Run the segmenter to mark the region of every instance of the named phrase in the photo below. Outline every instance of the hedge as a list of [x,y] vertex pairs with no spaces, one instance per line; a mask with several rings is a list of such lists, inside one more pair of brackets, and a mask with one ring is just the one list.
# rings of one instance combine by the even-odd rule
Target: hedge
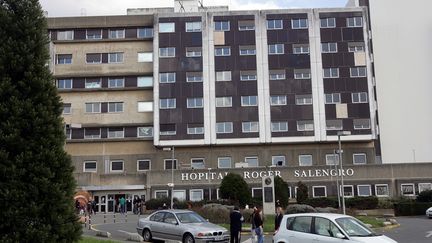
[[306,204],[311,206],[314,207],[327,208],[325,207],[337,208],[338,206],[338,199],[334,197],[320,197],[318,198],[309,198],[305,200],[303,204]]
[[425,215],[426,210],[430,207],[432,207],[432,202],[418,202],[412,201],[414,202],[395,203],[394,206],[395,215],[398,216],[406,216],[421,215]]
[[376,209],[378,206],[379,201],[378,198],[375,196],[370,196],[368,197],[359,197],[345,198],[345,203],[346,207],[350,208],[361,209],[359,210]]

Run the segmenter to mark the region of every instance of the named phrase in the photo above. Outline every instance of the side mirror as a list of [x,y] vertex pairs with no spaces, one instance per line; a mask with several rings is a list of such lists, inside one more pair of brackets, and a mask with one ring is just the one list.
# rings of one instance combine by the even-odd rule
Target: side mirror
[[343,239],[347,238],[344,236],[346,235],[344,235],[341,233],[336,233],[336,238]]
[[178,225],[178,222],[176,220],[173,220],[172,219],[171,224],[176,225]]

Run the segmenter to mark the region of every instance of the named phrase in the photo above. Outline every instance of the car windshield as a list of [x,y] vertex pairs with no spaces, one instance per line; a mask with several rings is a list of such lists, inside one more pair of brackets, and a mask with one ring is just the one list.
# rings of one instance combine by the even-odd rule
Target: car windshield
[[199,223],[206,222],[206,220],[196,213],[192,212],[187,212],[183,213],[178,213],[176,214],[178,218],[181,223]]
[[345,218],[340,218],[336,219],[336,221],[341,228],[350,236],[357,237],[377,236],[380,235],[376,233],[369,229],[368,227],[358,220],[354,218],[348,217],[343,217]]

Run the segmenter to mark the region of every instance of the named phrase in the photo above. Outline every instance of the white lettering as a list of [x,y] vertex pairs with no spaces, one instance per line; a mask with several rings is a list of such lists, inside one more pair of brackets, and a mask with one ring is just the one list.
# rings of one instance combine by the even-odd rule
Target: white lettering
[[280,176],[281,172],[279,171],[275,171],[275,176],[277,176],[281,177],[281,174]]
[[300,177],[300,173],[299,170],[295,170],[294,173],[295,177]]
[[317,170],[319,169],[315,170],[315,176],[320,177],[322,176],[321,171],[322,170]]
[[215,179],[215,175],[218,173],[215,172],[211,172],[211,180],[214,180]]
[[198,173],[198,180],[200,180],[204,177],[204,173]]
[[196,180],[197,178],[197,174],[195,173],[190,173],[190,177],[189,175],[190,179],[191,180]]
[[274,174],[274,172],[272,171],[268,171],[268,175],[271,176],[275,175]]
[[310,173],[313,171],[309,170],[308,170],[308,173],[309,177],[313,177],[315,176]]
[[182,173],[181,176],[181,180],[184,181],[188,181],[188,173]]
[[261,171],[259,174],[259,175],[262,179],[265,175],[266,177],[267,172],[266,174],[266,171]]
[[348,176],[353,176],[354,174],[354,170],[352,169],[348,169],[346,172]]
[[337,176],[337,171],[334,169],[333,168],[330,172],[331,176]]
[[328,178],[329,174],[329,170],[327,168],[326,170],[322,170],[323,176],[327,176]]
[[244,171],[244,177],[243,175],[244,179],[250,179],[250,175],[248,171]]
[[217,179],[222,180],[223,178],[223,177],[222,173],[218,173],[218,175]]
[[257,171],[253,171],[251,174],[252,178],[256,179],[257,178],[259,177],[259,173]]
[[301,177],[307,177],[307,175],[305,171],[303,170],[301,174]]

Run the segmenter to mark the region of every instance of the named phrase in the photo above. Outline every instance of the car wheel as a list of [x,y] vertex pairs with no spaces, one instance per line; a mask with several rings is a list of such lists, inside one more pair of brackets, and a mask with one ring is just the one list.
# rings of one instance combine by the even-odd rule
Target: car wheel
[[151,230],[145,229],[143,233],[143,240],[147,242],[151,242],[152,238],[152,235],[150,231]]
[[190,234],[186,234],[183,238],[183,243],[195,243],[195,241],[192,235]]

